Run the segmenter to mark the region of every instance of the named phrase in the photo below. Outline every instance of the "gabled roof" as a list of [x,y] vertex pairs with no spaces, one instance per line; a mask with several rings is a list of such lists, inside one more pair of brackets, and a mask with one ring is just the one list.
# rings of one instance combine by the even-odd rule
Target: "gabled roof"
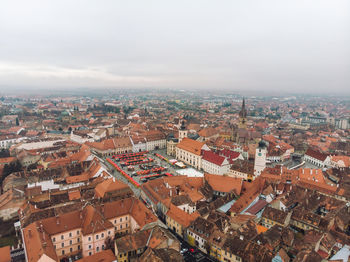
[[125,215],[130,214],[141,228],[147,224],[158,220],[156,216],[138,199],[131,197],[133,198],[129,198],[107,203],[104,204],[103,212],[105,219],[109,219]]
[[[41,257],[45,255],[50,258],[54,261],[57,261],[57,258],[55,250],[49,238],[49,235],[45,231],[47,230],[41,230],[40,226],[38,222],[34,222],[23,229],[23,236],[26,250],[27,258],[27,262],[37,262]],[[49,259],[45,261],[50,261]]]
[[118,253],[124,253],[136,250],[145,248],[146,247],[149,236],[152,229],[148,229],[148,230],[139,231],[134,234],[124,236],[120,238],[116,239],[115,244],[118,251]]
[[200,216],[198,212],[195,212],[191,214],[189,214],[176,206],[172,204],[170,204],[170,207],[166,215],[167,216],[169,217],[185,228],[189,226],[191,222],[195,220],[196,218]]
[[281,210],[276,209],[268,206],[269,207],[266,207],[262,215],[262,217],[267,218],[273,221],[275,221],[281,224],[284,224],[286,219],[288,215],[288,213]]
[[203,151],[203,154],[202,159],[219,166],[222,166],[226,158],[215,153],[211,151]]
[[181,254],[177,251],[175,249],[169,248],[154,249],[150,247],[140,256],[139,261],[141,262],[168,261],[176,262],[180,262],[184,261],[184,260]]
[[235,203],[231,206],[230,211],[230,212],[239,213],[245,209],[250,203],[252,203],[254,199],[258,196],[259,196],[263,189],[265,182],[265,180],[259,177],[258,177],[251,183],[249,183],[249,187],[246,190]]
[[318,160],[323,161],[321,162],[325,161],[328,156],[327,154],[322,153],[318,151],[312,150],[314,149],[309,148],[306,152],[305,155],[307,155]]
[[90,205],[89,205],[83,209],[83,218],[82,231],[84,235],[102,231],[114,227],[112,223],[103,217],[103,215],[92,206]]
[[237,195],[241,195],[242,183],[242,179],[240,178],[236,178],[223,176],[219,175],[205,174],[205,180],[207,181],[214,191],[222,192],[227,193],[233,192]]
[[83,257],[83,258],[76,261],[77,262],[111,262],[116,261],[116,258],[112,251],[112,250],[108,249],[110,250],[104,250],[95,254],[91,255],[92,256]]
[[106,139],[100,142],[86,142],[86,146],[87,145],[101,151],[108,150],[113,150],[117,148],[120,148],[131,147],[132,145],[129,137],[117,137],[119,138],[114,138]]
[[200,142],[189,138],[185,138],[176,146],[179,148],[187,151],[196,155],[201,155],[201,151],[205,144],[206,143]]
[[199,131],[198,134],[201,137],[210,137],[215,135],[219,133],[218,132],[215,128],[209,127],[207,128],[205,128]]
[[115,191],[129,188],[130,187],[121,181],[117,180],[116,180],[113,178],[109,178],[98,184],[95,188],[95,190],[97,197],[103,198],[106,193]]

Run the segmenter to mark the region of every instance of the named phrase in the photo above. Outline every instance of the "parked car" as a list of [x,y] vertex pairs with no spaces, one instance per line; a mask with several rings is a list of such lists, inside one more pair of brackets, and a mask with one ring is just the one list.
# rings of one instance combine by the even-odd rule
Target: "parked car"
[[182,248],[180,252],[182,254],[186,253],[188,250],[188,248]]

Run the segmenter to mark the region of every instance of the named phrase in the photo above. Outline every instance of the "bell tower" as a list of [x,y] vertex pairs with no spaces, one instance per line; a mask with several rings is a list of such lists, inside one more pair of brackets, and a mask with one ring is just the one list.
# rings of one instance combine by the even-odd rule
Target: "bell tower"
[[239,128],[246,129],[247,115],[247,111],[245,107],[245,100],[243,97],[242,107],[240,112],[239,113]]
[[181,142],[183,138],[187,137],[188,133],[188,130],[186,129],[185,122],[186,121],[182,120],[181,125],[179,131],[179,142]]
[[266,166],[266,160],[267,150],[266,145],[264,141],[260,141],[258,146],[256,150],[255,156],[254,167],[254,173],[255,177],[259,176]]

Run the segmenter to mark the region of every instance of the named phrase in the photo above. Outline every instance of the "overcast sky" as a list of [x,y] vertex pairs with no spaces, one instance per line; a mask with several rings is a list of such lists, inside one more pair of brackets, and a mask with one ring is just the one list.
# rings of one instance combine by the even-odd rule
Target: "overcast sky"
[[0,0],[0,91],[12,86],[21,87],[95,87],[99,88],[108,87],[167,87],[183,89],[189,88],[245,90],[259,90],[307,92],[330,91],[350,93],[350,0],[344,0],[180,0],[95,0]]

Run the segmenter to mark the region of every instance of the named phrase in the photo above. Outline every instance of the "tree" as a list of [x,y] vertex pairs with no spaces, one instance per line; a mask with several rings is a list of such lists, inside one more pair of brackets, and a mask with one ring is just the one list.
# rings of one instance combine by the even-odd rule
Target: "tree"
[[16,126],[19,126],[19,120],[17,116],[16,121]]
[[0,178],[0,185],[2,185],[2,183],[7,176],[13,173],[18,172],[22,170],[22,167],[19,161],[18,160],[15,162],[13,162],[9,164],[5,164],[3,171],[3,173],[1,177]]

